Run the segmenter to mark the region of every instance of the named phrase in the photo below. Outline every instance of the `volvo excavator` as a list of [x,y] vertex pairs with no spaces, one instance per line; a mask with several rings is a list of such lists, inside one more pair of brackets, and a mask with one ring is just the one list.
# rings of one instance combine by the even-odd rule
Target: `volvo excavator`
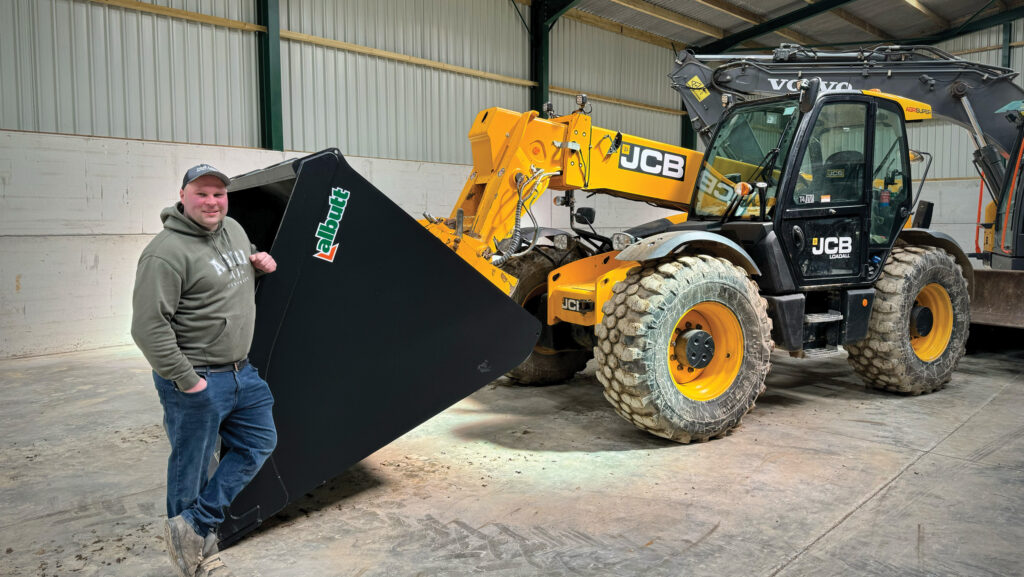
[[[501,374],[524,386],[567,380],[594,357],[605,396],[617,413],[644,431],[682,443],[719,438],[734,430],[764,390],[773,348],[811,358],[848,352],[851,365],[868,386],[913,395],[937,391],[949,381],[965,351],[972,293],[978,294],[970,259],[951,237],[927,228],[911,179],[911,164],[929,155],[909,148],[905,124],[941,114],[968,122],[979,144],[978,161],[995,198],[990,263],[1020,263],[1020,105],[1003,108],[1016,124],[989,123],[997,108],[1021,99],[1008,70],[970,64],[933,50],[899,46],[834,57],[835,70],[865,80],[858,84],[814,67],[825,55],[784,46],[789,60],[742,58],[714,70],[690,54],[680,54],[671,77],[707,147],[704,153],[594,125],[584,94],[569,114],[491,108],[480,112],[468,131],[474,166],[449,216],[413,220],[350,167],[340,152],[332,149],[239,176],[229,189],[231,212],[258,246],[271,247],[280,271],[261,280],[257,293],[258,322],[250,356],[273,388],[280,444],[260,473],[235,501],[221,530],[222,544],[235,540],[301,495]],[[595,230],[596,211],[578,204],[590,194],[607,194],[676,211],[673,215],[607,236]],[[567,231],[538,225],[530,208],[548,190],[571,217]],[[784,93],[766,98],[750,98],[759,82]]]

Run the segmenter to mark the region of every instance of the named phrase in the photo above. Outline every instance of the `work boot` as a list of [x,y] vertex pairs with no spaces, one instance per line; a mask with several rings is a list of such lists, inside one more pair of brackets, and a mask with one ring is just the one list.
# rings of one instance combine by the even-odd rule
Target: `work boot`
[[198,567],[195,577],[234,577],[230,570],[224,564],[218,552],[202,560]]
[[168,519],[165,523],[165,537],[168,554],[180,577],[194,577],[203,555],[205,541],[181,515]]
[[204,542],[203,553],[203,558],[198,567],[195,577],[234,577],[225,565],[220,557],[216,532],[210,532],[207,536]]

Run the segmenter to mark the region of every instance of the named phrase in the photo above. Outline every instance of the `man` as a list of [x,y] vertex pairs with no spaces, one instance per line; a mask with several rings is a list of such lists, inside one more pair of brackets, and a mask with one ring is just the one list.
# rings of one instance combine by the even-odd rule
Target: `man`
[[[168,552],[181,577],[229,576],[216,549],[216,529],[224,521],[225,509],[257,473],[276,445],[277,438],[272,416],[273,399],[269,388],[246,358],[253,334],[255,314],[254,276],[276,270],[276,262],[267,252],[257,252],[238,222],[226,217],[228,176],[205,164],[188,169],[183,179],[179,203],[160,212],[165,229],[152,240],[140,256],[133,298],[132,337],[153,369],[153,378],[164,412],[164,426],[171,445],[167,476],[167,516],[165,532]],[[207,476],[219,435],[223,455],[212,477]]]

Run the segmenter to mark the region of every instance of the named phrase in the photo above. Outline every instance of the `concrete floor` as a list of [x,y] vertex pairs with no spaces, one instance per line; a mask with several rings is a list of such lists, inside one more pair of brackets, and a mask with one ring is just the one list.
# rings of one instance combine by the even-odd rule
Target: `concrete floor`
[[[918,398],[866,391],[841,358],[804,362],[777,355],[766,393],[735,435],[705,444],[679,446],[645,435],[615,415],[605,401],[591,369],[565,385],[521,390],[499,379],[370,457],[305,498],[222,555],[238,576],[457,576],[483,574],[499,576],[862,575],[1020,575],[1024,561],[1024,338],[1011,331],[993,351],[968,355],[947,390]],[[160,538],[166,446],[157,398],[144,359],[131,347],[0,362],[0,575],[172,575]]]

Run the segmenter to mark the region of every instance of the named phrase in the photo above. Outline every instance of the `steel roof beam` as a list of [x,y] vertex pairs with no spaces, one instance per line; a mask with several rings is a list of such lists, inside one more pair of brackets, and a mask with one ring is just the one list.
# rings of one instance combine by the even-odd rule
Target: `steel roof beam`
[[918,0],[904,0],[905,3],[911,6],[926,16],[937,22],[942,28],[947,29],[951,26],[950,21],[937,14]]
[[926,37],[915,39],[911,42],[923,44],[933,44],[968,34],[969,33],[1001,25],[1008,22],[1024,17],[1024,6],[1018,6],[1018,7],[1010,9],[982,19],[971,21],[959,26],[947,29]]
[[[839,8],[835,8],[829,13],[843,20],[857,28],[867,33],[880,39],[888,39],[893,38],[893,35],[888,33],[874,25],[846,10]],[[806,3],[813,4],[819,0],[805,0]]]
[[611,0],[611,2],[624,6],[653,17],[714,38],[722,38],[726,35],[724,30],[662,7],[643,0]]
[[[752,24],[760,24],[766,22],[768,18],[741,7],[722,0],[694,0],[698,3],[713,8],[736,18]],[[819,42],[818,40],[790,29],[781,29],[776,33],[787,39],[800,44],[815,44]]]
[[853,0],[822,0],[815,3],[793,11],[749,28],[699,47],[699,52],[710,53],[724,52],[743,42],[770,33],[813,17],[823,12],[831,10]]

